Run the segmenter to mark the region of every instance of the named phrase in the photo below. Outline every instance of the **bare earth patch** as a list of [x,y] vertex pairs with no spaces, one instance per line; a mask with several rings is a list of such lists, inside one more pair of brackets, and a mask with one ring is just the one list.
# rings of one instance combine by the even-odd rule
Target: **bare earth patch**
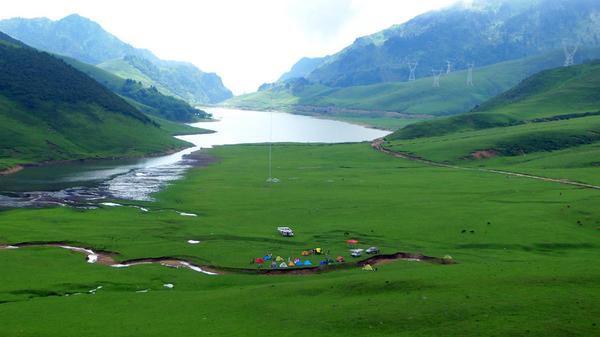
[[479,150],[481,151],[476,151],[471,154],[471,157],[477,160],[486,159],[492,158],[497,156],[499,154],[494,150]]

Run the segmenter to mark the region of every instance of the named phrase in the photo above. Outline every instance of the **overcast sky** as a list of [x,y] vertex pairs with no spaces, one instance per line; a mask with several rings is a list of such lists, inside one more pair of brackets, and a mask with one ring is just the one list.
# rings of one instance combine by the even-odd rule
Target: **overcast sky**
[[100,23],[106,30],[136,47],[149,49],[161,58],[191,62],[204,71],[216,72],[223,78],[225,85],[237,94],[255,91],[260,84],[274,81],[303,56],[321,56],[334,53],[349,45],[358,37],[374,33],[395,24],[402,23],[421,13],[449,5],[457,0],[226,0],[128,0],[2,0],[0,4],[0,19],[15,17],[44,17],[59,19],[69,14],[76,13]]

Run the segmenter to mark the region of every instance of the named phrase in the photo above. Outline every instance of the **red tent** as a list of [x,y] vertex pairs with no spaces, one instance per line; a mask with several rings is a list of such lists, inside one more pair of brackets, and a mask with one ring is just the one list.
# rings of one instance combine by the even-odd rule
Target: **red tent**
[[359,241],[354,239],[349,239],[351,240],[347,240],[347,243],[350,245],[354,245],[358,244]]
[[256,264],[262,264],[264,263],[264,259],[262,258],[256,258],[255,261]]

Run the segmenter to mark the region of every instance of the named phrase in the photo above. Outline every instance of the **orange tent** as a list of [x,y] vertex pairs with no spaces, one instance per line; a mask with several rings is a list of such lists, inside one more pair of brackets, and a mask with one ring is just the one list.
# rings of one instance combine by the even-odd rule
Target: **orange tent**
[[302,251],[301,255],[304,256],[309,256],[310,254],[310,252],[308,251]]

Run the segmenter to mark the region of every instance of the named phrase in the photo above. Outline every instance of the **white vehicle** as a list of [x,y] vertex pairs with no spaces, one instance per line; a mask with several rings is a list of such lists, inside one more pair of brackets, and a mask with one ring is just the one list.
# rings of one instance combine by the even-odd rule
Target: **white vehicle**
[[351,249],[350,252],[351,256],[354,257],[359,257],[361,256],[363,251],[365,250],[362,249]]
[[292,229],[288,227],[278,227],[277,229],[279,233],[283,236],[288,237],[293,237],[294,235],[294,233]]

